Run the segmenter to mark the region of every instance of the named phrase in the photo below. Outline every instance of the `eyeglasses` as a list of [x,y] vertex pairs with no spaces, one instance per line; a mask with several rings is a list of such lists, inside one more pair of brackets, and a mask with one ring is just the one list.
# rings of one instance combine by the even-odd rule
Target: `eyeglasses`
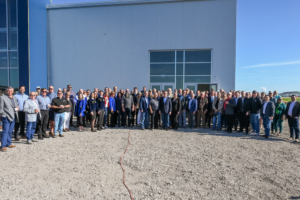
[[49,90],[53,90],[53,88],[49,88]]
[[73,87],[69,87],[67,88],[71,88]]
[[48,92],[46,91],[41,91],[44,92]]
[[63,94],[61,93],[56,93],[59,94]]

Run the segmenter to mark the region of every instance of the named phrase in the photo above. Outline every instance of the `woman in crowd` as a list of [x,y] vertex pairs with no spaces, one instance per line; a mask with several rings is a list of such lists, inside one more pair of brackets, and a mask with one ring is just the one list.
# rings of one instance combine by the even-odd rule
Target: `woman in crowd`
[[122,115],[121,117],[122,113],[122,93],[120,92],[118,92],[118,94],[116,98],[115,97],[116,104],[117,118],[117,122],[119,128],[121,125]]
[[109,100],[109,104],[110,120],[110,127],[115,127],[115,123],[116,109],[115,94],[115,92],[111,92],[110,95]]
[[[282,132],[282,127],[283,127],[282,125],[286,110],[286,106],[283,102],[281,97],[279,97],[277,101],[277,106],[275,108],[275,114],[273,120],[273,124],[275,125],[273,125],[275,129],[275,131],[279,136]],[[278,123],[279,125],[279,132],[278,129]]]
[[213,105],[215,108],[215,112],[213,118],[213,128],[212,128],[214,131],[216,128],[218,132],[219,131],[221,130],[221,117],[223,112],[225,97],[224,99],[225,95],[221,95],[218,91],[217,95],[216,102],[217,105]]
[[[32,142],[36,142],[38,141],[33,138],[36,128],[37,120],[42,118],[41,117],[39,105],[36,99],[36,92],[31,92],[29,96],[29,99],[25,100],[23,110],[25,113],[25,120],[27,123],[26,138],[27,136],[27,144],[32,144]],[[38,138],[41,139],[43,138]]]
[[65,112],[65,118],[64,125],[63,129],[64,127],[63,132],[65,132],[70,131],[69,127],[70,121],[73,111],[73,101],[70,100],[70,92],[66,92],[65,95],[65,97],[70,104],[70,107],[66,108],[64,109],[66,109]]
[[84,112],[86,108],[86,102],[84,97],[83,94],[79,94],[78,97],[78,101],[77,99],[75,114],[77,118],[77,123],[79,127],[79,132],[83,132],[83,122]]
[[90,115],[91,126],[91,130],[92,132],[96,132],[98,131],[94,128],[95,124],[95,121],[97,114],[98,107],[96,106],[98,105],[96,101],[95,95],[96,94],[92,92],[90,95],[88,102],[89,109]]

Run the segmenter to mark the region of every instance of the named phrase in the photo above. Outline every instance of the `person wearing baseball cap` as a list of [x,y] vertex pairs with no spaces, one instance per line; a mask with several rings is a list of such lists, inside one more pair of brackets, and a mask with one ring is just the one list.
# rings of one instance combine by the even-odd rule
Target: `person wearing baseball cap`
[[36,92],[38,93],[37,96],[41,94],[41,87],[39,86],[36,87]]

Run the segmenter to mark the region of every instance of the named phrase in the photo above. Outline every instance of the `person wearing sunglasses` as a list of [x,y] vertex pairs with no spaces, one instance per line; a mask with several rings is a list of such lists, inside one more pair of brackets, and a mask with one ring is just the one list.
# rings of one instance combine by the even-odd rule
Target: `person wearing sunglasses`
[[[49,134],[53,136],[54,136],[54,112],[52,108],[50,108],[49,111],[49,118],[50,132]],[[51,103],[53,99],[57,97],[56,93],[54,92],[54,88],[53,86],[49,86],[49,93],[47,95],[50,99]]]
[[42,140],[43,138],[47,138],[51,137],[46,133],[48,121],[49,119],[49,110],[51,107],[51,101],[49,97],[47,96],[47,92],[46,88],[42,88],[41,91],[41,95],[37,96],[36,99],[39,105],[40,109],[41,116],[41,120],[38,121],[37,126],[38,139]]

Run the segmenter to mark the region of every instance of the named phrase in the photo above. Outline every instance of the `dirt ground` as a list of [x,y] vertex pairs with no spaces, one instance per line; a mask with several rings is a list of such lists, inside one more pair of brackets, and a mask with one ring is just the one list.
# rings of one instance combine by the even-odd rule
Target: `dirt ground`
[[[228,134],[223,131],[213,132],[207,129],[180,129],[176,131],[150,130],[143,131],[135,127],[131,129],[131,143],[126,154],[123,159],[123,164],[126,171],[126,183],[132,192],[134,199],[235,199],[300,199],[300,143],[294,143],[288,140],[289,136],[286,122],[282,136],[272,136],[267,140],[260,136],[248,135],[244,133],[236,133]],[[126,149],[129,129],[115,128],[95,133],[89,132],[80,133],[76,131],[66,133],[64,138],[48,139],[29,145],[25,144],[25,139],[15,143],[17,147],[6,152],[0,154],[1,169],[0,178],[0,199],[130,199],[129,194],[122,181],[123,173],[119,163],[119,159]]]

